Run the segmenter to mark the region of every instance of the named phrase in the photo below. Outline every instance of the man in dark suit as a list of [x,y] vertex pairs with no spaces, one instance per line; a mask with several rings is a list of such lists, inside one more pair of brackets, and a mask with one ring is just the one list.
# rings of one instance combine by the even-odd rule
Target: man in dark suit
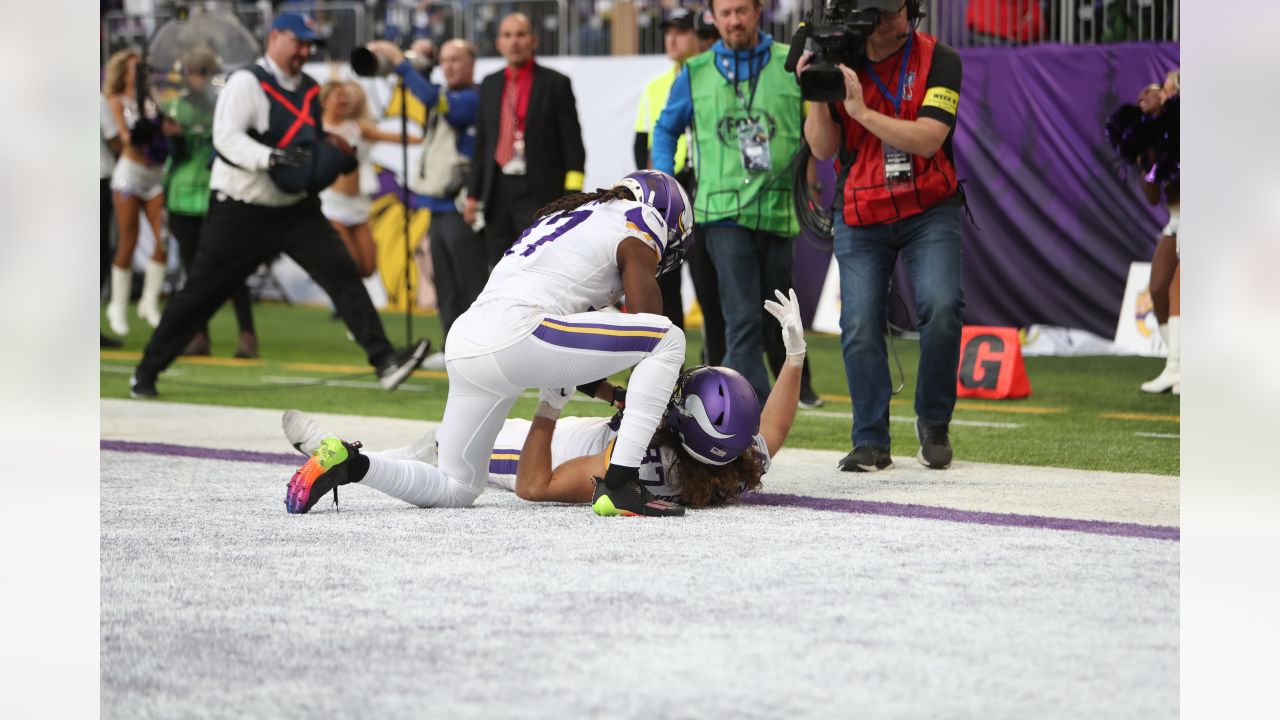
[[507,67],[486,77],[481,84],[474,157],[470,173],[468,194],[463,217],[470,224],[474,224],[478,203],[482,203],[486,225],[484,234],[490,269],[533,219],[536,210],[567,193],[583,191],[585,152],[571,82],[565,75],[536,64],[533,55],[538,43],[530,19],[522,13],[511,13],[500,22],[497,47],[507,61]]

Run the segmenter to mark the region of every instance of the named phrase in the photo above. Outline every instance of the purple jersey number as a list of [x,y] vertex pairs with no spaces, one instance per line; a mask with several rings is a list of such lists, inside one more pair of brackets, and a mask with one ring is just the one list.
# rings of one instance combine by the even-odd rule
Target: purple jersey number
[[535,229],[547,227],[559,223],[555,230],[538,240],[525,247],[519,254],[523,257],[528,257],[540,246],[558,238],[587,219],[593,213],[589,210],[578,210],[566,213],[562,212],[543,219],[526,229],[511,248],[504,252],[504,257],[514,253],[522,241]]

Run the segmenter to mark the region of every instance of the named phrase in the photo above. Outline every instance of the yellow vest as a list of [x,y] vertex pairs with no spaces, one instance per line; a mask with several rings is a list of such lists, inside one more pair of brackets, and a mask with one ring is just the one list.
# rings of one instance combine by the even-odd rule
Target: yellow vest
[[[648,135],[648,147],[651,155],[654,141],[653,129],[667,102],[671,88],[681,69],[682,64],[675,64],[672,69],[655,78],[647,84],[639,106],[635,129],[636,133],[644,133]],[[678,139],[673,166],[678,173],[686,168],[688,143],[686,135],[681,134]]]

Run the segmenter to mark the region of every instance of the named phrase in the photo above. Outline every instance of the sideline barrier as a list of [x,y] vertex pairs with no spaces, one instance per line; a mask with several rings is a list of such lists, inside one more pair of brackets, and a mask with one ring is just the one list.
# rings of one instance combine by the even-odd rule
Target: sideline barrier
[[1023,359],[1017,327],[965,326],[962,331],[961,354],[957,377],[957,396],[967,398],[1000,399],[1013,399],[1030,397],[1031,387]]

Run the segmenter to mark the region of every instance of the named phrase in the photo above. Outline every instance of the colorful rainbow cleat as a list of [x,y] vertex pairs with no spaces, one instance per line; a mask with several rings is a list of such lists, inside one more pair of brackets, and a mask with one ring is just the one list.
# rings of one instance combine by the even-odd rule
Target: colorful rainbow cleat
[[309,512],[321,497],[330,491],[334,491],[334,502],[337,506],[337,486],[349,483],[348,465],[352,457],[359,455],[360,442],[348,443],[331,436],[323,439],[317,449],[305,464],[295,472],[288,484],[285,502],[287,513],[300,514]]

